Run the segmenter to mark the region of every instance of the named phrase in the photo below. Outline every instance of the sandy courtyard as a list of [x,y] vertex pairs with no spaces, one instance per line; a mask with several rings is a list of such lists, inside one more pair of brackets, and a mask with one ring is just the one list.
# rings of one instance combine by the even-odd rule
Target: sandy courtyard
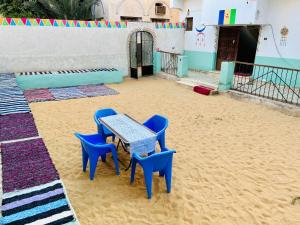
[[[128,80],[122,84],[108,86],[120,91],[119,95],[52,102],[34,103],[30,105],[39,131],[44,139],[53,160],[67,188],[69,197],[82,225],[124,224],[175,225],[173,224],[226,225],[244,224],[295,225],[300,224],[300,203],[291,206],[292,199],[300,194],[300,119],[286,115],[260,105],[238,101],[224,95],[207,97],[199,95],[170,81],[154,78],[146,78],[139,80]],[[116,176],[112,160],[109,156],[106,164],[99,162],[94,181],[88,180],[89,173],[82,173],[80,142],[72,135],[76,131],[83,133],[96,133],[96,127],[93,120],[94,111],[110,106],[120,112],[127,113],[142,122],[155,113],[165,115],[169,120],[169,127],[167,131],[167,146],[178,151],[174,156],[172,194],[166,194],[165,180],[156,175],[154,179],[152,200],[147,200],[142,171],[138,166],[135,183],[131,186],[129,182],[130,171],[125,172],[121,164],[121,176]],[[120,150],[119,158],[127,164],[130,157]]]

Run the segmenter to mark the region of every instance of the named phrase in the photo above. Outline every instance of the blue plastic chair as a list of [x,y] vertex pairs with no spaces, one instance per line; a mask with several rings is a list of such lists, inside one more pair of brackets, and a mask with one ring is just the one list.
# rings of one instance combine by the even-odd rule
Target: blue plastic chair
[[159,153],[156,153],[146,157],[140,157],[137,153],[133,153],[132,159],[131,178],[131,183],[133,183],[135,174],[136,166],[137,163],[140,164],[143,169],[144,173],[144,177],[147,191],[148,199],[151,199],[152,195],[152,182],[153,172],[158,172],[158,171],[163,174],[164,174],[166,182],[167,190],[168,193],[172,192],[171,191],[172,168],[173,153],[174,155],[175,151],[173,150],[164,149],[164,151]]
[[106,160],[106,154],[111,152],[114,162],[116,170],[116,174],[118,175],[120,174],[119,169],[118,162],[117,153],[115,145],[111,143],[107,144],[101,135],[97,134],[87,135],[83,135],[75,132],[75,136],[80,139],[82,148],[82,154],[83,170],[85,173],[87,165],[89,159],[90,163],[90,180],[93,180],[97,165],[99,157],[101,157],[102,161],[105,162]]
[[102,135],[105,139],[105,141],[107,137],[112,137],[113,142],[115,139],[115,135],[107,128],[100,123],[98,119],[104,117],[114,115],[118,114],[117,113],[116,111],[110,108],[106,108],[106,109],[97,110],[94,115],[94,119],[97,125],[98,131],[98,133]]
[[168,119],[160,115],[154,115],[145,122],[142,124],[147,127],[156,133],[157,137],[157,141],[159,142],[160,147],[162,151],[166,148],[165,145],[165,133],[166,129],[168,126]]

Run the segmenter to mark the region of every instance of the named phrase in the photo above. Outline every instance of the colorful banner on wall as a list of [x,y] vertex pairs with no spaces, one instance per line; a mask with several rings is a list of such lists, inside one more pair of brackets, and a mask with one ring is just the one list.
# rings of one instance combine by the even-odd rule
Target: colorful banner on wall
[[227,9],[225,10],[220,10],[219,13],[219,17],[218,24],[221,25],[234,25],[236,20],[236,11],[238,10],[234,9]]
[[0,26],[42,26],[63,27],[80,27],[87,28],[127,28],[127,22],[123,21],[88,21],[70,20],[50,19],[28,18],[0,18]]
[[156,29],[170,29],[181,28],[185,28],[185,23],[183,22],[173,23],[169,22],[165,23],[161,22],[163,23],[156,23],[155,25]]

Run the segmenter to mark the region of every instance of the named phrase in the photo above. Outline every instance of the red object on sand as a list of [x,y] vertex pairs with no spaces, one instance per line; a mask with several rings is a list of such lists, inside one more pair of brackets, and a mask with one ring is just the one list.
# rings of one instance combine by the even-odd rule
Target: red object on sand
[[193,88],[194,92],[205,95],[209,95],[211,91],[215,90],[213,89],[208,87],[202,86],[196,86]]

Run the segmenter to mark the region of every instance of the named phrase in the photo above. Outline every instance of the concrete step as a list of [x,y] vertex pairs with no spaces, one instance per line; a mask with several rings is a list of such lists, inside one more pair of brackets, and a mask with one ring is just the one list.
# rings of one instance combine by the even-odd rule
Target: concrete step
[[157,73],[156,76],[161,78],[163,79],[172,80],[179,81],[180,79],[180,78],[176,76],[171,74],[165,73],[161,71],[162,72]]
[[196,86],[202,86],[209,87],[209,88],[217,90],[218,89],[218,85],[214,83],[206,82],[198,79],[190,78],[182,78],[178,81],[177,82],[178,84],[186,86],[192,88]]

